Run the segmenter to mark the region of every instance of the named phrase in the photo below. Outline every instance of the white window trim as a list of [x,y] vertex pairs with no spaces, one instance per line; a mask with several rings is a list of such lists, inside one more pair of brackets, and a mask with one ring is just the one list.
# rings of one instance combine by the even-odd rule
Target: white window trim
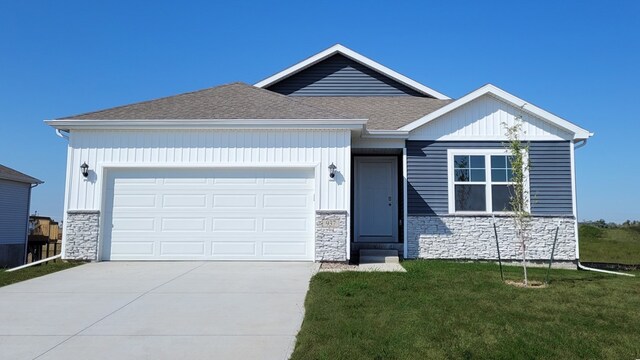
[[[509,155],[508,149],[447,149],[447,156],[448,178],[448,206],[449,214],[479,215],[496,214],[509,214],[513,212],[505,211],[493,211],[492,206],[492,184],[501,185],[509,182],[491,182],[491,166],[490,157],[493,155]],[[486,211],[455,211],[455,205],[454,156],[461,155],[476,156],[481,155],[485,157],[485,182],[469,182],[469,184],[476,184],[485,185],[485,205]],[[529,175],[528,169],[524,172],[525,192],[525,197],[526,211],[530,213],[531,209]],[[529,154],[523,149],[524,162],[527,163]]]

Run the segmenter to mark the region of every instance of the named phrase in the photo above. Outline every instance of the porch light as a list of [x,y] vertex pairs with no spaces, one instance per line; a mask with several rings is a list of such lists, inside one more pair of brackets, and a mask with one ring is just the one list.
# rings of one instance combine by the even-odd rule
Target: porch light
[[328,166],[329,171],[329,175],[332,180],[335,176],[335,173],[337,168],[332,162],[331,165]]
[[86,162],[82,162],[84,163],[80,166],[83,177],[87,178],[89,174],[88,172],[89,166]]

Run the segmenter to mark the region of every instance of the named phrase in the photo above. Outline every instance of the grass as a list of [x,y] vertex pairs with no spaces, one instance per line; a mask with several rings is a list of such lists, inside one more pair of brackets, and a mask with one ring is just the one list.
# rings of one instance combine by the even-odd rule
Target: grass
[[[524,289],[501,284],[498,265],[482,263],[463,263],[432,261],[405,261],[406,273],[319,273],[312,280],[305,304],[307,312],[291,359],[608,359],[640,359],[640,279],[571,270],[553,270],[549,287],[542,289]],[[508,279],[521,279],[521,267],[506,267]],[[543,280],[545,269],[530,269],[530,279]]]
[[629,264],[640,264],[640,227],[601,228],[585,224],[579,226],[580,246],[580,260],[583,262],[600,262]]
[[28,268],[11,272],[6,272],[5,269],[0,269],[0,287],[42,276],[59,271],[74,267],[83,263],[81,262],[65,262],[60,261],[56,262],[51,262],[47,264],[36,265]]

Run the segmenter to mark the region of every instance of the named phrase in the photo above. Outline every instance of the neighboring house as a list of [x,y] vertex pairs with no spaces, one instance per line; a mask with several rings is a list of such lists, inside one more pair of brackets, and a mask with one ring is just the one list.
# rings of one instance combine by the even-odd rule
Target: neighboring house
[[31,215],[29,218],[29,228],[27,252],[27,261],[37,261],[52,256],[57,255],[60,249],[58,245],[61,235],[59,223],[49,217],[36,215]]
[[503,210],[508,203],[509,167],[503,142],[507,139],[502,123],[513,124],[516,118],[523,118],[524,140],[531,141],[529,183],[533,237],[528,253],[530,259],[548,259],[556,224],[561,224],[555,259],[567,261],[578,260],[574,150],[591,136],[590,132],[489,84],[454,100],[338,44],[253,85],[237,83],[50,121],[46,121],[69,140],[63,247],[64,258],[99,260],[293,260],[344,261],[361,248],[397,248],[405,258],[452,259],[497,259],[492,221],[495,214],[503,258],[518,259],[520,250],[513,236],[513,223]]
[[32,188],[44,182],[2,165],[0,165],[0,268],[7,267],[14,267],[24,264],[26,260],[27,236],[29,225],[29,208]]

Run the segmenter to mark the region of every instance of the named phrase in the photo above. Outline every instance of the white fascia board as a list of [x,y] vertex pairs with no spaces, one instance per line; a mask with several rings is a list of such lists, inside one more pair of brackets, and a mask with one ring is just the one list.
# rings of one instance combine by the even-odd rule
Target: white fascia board
[[259,128],[289,128],[312,129],[340,129],[361,130],[366,123],[368,119],[166,119],[96,120],[79,119],[75,120],[46,120],[45,123],[57,129],[66,130],[97,129],[216,129]]
[[410,136],[408,131],[391,130],[367,130],[360,136],[363,138],[376,138],[399,139],[406,139]]
[[337,44],[308,58],[253,85],[260,88],[267,87],[277,82],[295,74],[335,54],[339,53],[386,76],[395,80],[425,95],[432,96],[437,99],[446,100],[451,98],[437,91],[417,82],[378,63],[340,44]]
[[476,90],[421,118],[399,129],[403,131],[411,131],[428,123],[484,95],[490,95],[521,109],[549,123],[567,131],[574,135],[574,140],[579,140],[586,139],[594,135],[593,133],[542,109],[515,96],[491,84],[487,84]]

